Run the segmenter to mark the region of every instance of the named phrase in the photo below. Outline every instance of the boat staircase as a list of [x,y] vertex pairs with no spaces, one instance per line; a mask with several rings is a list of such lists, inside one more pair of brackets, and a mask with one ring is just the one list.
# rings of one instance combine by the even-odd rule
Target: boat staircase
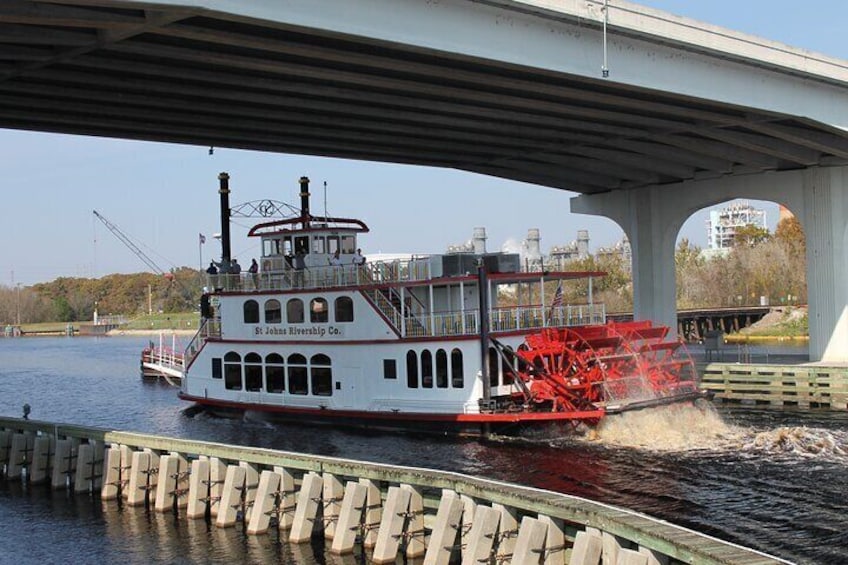
[[393,288],[374,288],[362,290],[363,295],[377,308],[390,323],[398,335],[403,337],[412,336],[425,336],[430,334],[424,324],[413,314],[412,299],[409,295],[402,300],[400,294]]

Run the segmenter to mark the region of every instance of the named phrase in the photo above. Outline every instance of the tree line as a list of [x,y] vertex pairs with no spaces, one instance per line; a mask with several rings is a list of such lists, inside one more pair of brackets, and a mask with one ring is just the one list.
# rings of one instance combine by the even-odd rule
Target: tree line
[[99,315],[123,315],[132,317],[153,312],[180,312],[196,310],[203,283],[197,269],[181,267],[163,275],[158,275],[151,273],[113,274],[98,278],[61,277],[49,282],[23,287],[0,286],[0,320],[2,324],[53,322],[71,322],[92,320],[96,308]]

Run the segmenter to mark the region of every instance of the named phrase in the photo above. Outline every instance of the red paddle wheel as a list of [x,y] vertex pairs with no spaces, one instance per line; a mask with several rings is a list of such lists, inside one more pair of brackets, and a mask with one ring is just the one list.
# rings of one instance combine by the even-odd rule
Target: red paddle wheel
[[599,408],[608,413],[690,399],[704,395],[697,387],[698,378],[693,362],[679,341],[666,341],[668,326],[654,326],[650,320],[600,325],[545,329],[526,338],[525,344],[516,351],[520,391],[514,395],[514,401],[522,403],[527,411],[568,412],[577,414],[574,419],[596,423]]

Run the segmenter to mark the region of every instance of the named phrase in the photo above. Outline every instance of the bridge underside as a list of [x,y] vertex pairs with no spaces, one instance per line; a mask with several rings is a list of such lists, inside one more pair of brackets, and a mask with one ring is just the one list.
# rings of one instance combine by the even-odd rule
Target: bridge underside
[[167,7],[106,0],[4,0],[0,5],[0,127],[446,167],[592,194],[725,175],[848,163],[848,137],[842,130],[809,120],[639,88],[599,78],[580,77],[464,56],[194,8]]

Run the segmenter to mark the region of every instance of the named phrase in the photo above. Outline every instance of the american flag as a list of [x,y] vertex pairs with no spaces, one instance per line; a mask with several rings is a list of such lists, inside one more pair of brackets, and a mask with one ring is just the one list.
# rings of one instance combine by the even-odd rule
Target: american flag
[[562,280],[560,280],[555,292],[553,300],[550,307],[550,311],[548,316],[548,320],[552,321],[554,317],[555,308],[556,309],[562,306],[563,302]]
[[555,292],[553,300],[551,304],[551,309],[561,307],[563,303],[563,296],[562,281],[560,280]]

